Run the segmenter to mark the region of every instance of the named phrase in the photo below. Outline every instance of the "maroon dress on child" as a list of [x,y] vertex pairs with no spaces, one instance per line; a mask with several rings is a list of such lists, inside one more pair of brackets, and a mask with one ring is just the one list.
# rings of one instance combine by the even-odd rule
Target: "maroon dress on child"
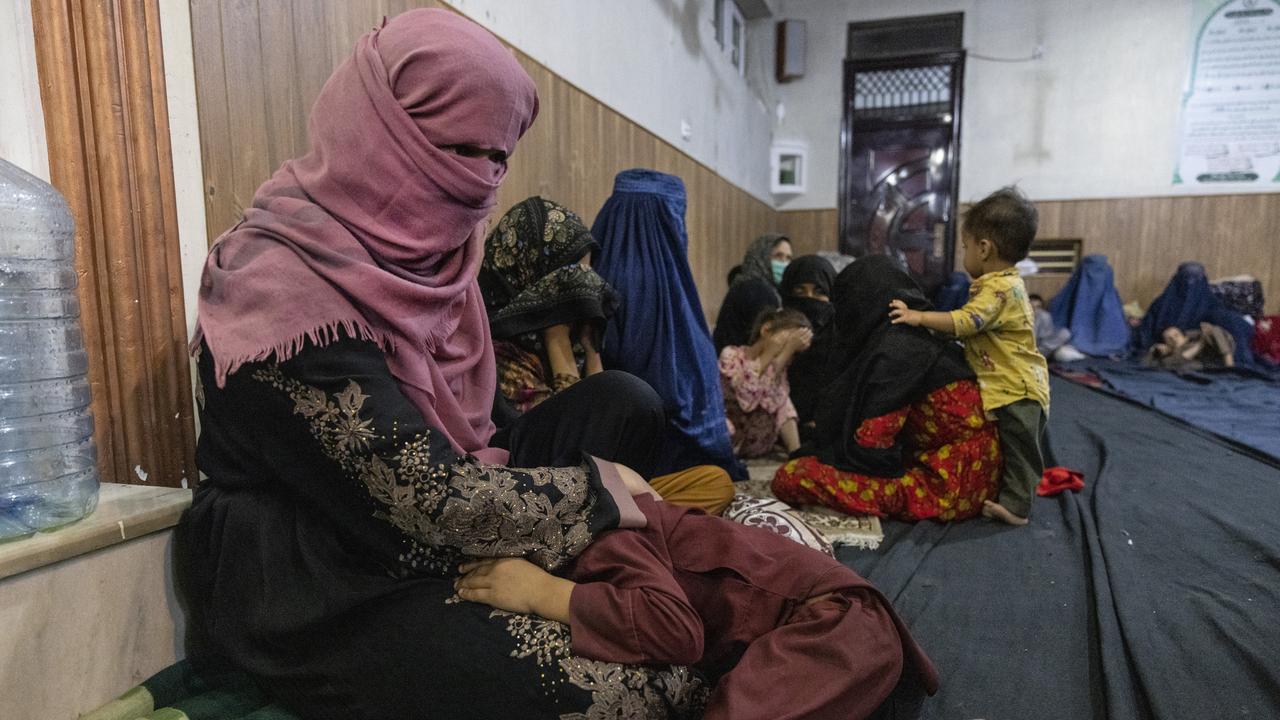
[[831,557],[773,533],[641,496],[635,499],[648,522],[646,527],[609,532],[599,537],[580,554],[566,575],[577,583],[570,601],[572,650],[584,657],[613,662],[690,664],[718,680],[703,717],[707,720],[765,718],[847,719],[867,717],[892,696],[908,701],[935,692],[939,681],[934,667],[883,596],[861,577]]

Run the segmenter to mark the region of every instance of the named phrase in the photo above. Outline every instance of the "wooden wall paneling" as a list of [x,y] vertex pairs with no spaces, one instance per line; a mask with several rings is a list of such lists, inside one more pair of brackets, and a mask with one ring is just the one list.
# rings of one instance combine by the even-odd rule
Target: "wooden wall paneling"
[[[291,109],[295,131],[295,151],[291,156],[271,158],[278,164],[291,157],[303,154],[309,147],[307,129],[310,109],[333,68],[330,41],[331,30],[325,14],[325,3],[314,0],[292,0],[291,5],[293,26],[281,31],[288,34],[279,38],[280,43],[292,45],[294,60],[293,75],[287,84],[296,91],[295,105]],[[201,79],[197,75],[197,93],[200,94]],[[278,71],[273,67],[264,69],[274,75]],[[202,50],[196,49],[197,57]]]
[[[1270,275],[1271,281],[1266,287],[1268,312],[1274,314],[1280,314],[1280,246],[1280,208],[1265,208],[1258,212],[1265,216],[1268,212],[1271,225],[1264,236],[1271,251]],[[1275,204],[1280,205],[1280,201]]]
[[1246,273],[1256,276],[1263,283],[1269,312],[1280,312],[1280,275],[1274,243],[1280,235],[1280,194],[1186,196],[1038,202],[1041,219],[1040,237],[1081,237],[1084,242],[1084,252],[1106,254],[1115,270],[1117,288],[1125,302],[1136,300],[1145,307],[1162,291],[1179,263],[1191,260],[1202,262],[1212,279]]
[[[221,6],[219,0],[191,0],[190,8],[193,33],[194,69],[197,82],[197,112],[201,146],[207,235],[211,243],[238,220],[231,189],[233,182],[232,160],[234,152],[230,130],[227,80],[223,62]],[[220,152],[210,152],[209,148],[221,148]]]
[[84,338],[89,358],[100,472],[105,481],[178,485],[193,475],[194,426],[190,395],[184,311],[157,0],[122,3],[33,1],[37,61],[48,139],[51,180],[67,199],[76,221],[76,256]]
[[[136,468],[147,462],[158,472],[157,483],[179,485],[194,469],[195,433],[187,349],[188,345],[170,135],[158,3],[134,2],[117,4],[119,30],[126,49],[121,78],[131,111],[124,118],[129,134],[127,147],[132,171],[128,196],[120,210],[121,222],[131,222],[133,232],[123,253],[131,259],[136,292],[133,298],[139,324],[129,344],[122,344],[119,337],[102,338],[103,351],[124,356],[129,385],[121,389],[137,400],[134,417],[141,421],[126,425],[132,443],[125,448],[145,450],[124,459],[137,458]],[[127,302],[113,286],[111,297],[116,303]],[[167,432],[151,434],[157,428],[165,428]],[[143,479],[131,473],[130,482]]]
[[604,149],[609,147],[608,129],[614,125],[609,122],[607,109],[584,92],[570,93],[570,115],[578,120],[574,129],[576,141],[570,144],[567,150],[571,155],[572,161],[569,170],[574,185],[573,200],[577,208],[593,216],[602,205],[610,189],[598,187],[588,180],[597,172],[596,167],[601,164],[607,154]]
[[791,238],[795,255],[813,254],[819,251],[833,251],[837,250],[838,212],[834,209],[783,211],[778,213],[779,231]]
[[[299,126],[297,119],[304,115],[295,111],[302,106],[297,85],[291,83],[275,92],[265,94],[264,110],[268,144],[265,158],[272,173],[276,168],[270,164],[275,157],[294,157],[307,151],[305,125]],[[287,0],[268,0],[258,4],[262,68],[276,68],[287,77],[297,77],[294,35],[293,3]]]
[[223,60],[226,76],[228,105],[231,109],[228,125],[234,148],[231,159],[233,171],[232,202],[238,216],[251,205],[256,189],[277,167],[270,156],[273,144],[279,149],[284,143],[272,143],[271,137],[283,134],[273,127],[268,133],[266,110],[273,96],[287,91],[275,83],[268,94],[257,0],[227,0],[222,3]]
[[[1136,300],[1145,307],[1162,291],[1179,263],[1192,259],[1204,263],[1212,279],[1248,272],[1263,282],[1269,313],[1280,313],[1280,253],[1276,250],[1280,232],[1280,194],[1224,195],[1095,199],[1036,202],[1040,217],[1039,237],[1053,238],[1082,238],[1084,254],[1097,253],[1107,255],[1114,269],[1117,287],[1124,301]],[[834,247],[837,211],[833,210],[783,211],[778,213],[780,231],[790,235],[798,255]],[[1029,277],[1028,289],[1049,298],[1064,286],[1066,277]],[[957,269],[963,259],[957,252]]]

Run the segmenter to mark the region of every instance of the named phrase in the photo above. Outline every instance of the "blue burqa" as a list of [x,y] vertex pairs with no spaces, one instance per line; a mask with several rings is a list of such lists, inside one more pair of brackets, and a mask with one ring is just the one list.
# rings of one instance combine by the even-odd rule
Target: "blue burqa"
[[632,169],[617,174],[613,193],[598,214],[590,232],[601,247],[594,260],[595,270],[622,295],[621,306],[606,329],[602,358],[608,368],[626,371],[647,381],[661,395],[667,415],[668,428],[656,473],[664,474],[703,464],[720,465],[736,479],[745,479],[745,468],[734,458],[726,421],[716,353],[687,260],[687,238],[685,222],[686,194],[681,178],[650,170]]
[[1094,254],[1085,257],[1064,287],[1049,303],[1049,309],[1056,327],[1069,329],[1071,333],[1071,344],[1086,355],[1103,357],[1124,353],[1130,340],[1130,328],[1123,312],[1123,304],[1114,283],[1113,271],[1104,255]]
[[1144,352],[1160,339],[1165,329],[1175,327],[1185,330],[1198,329],[1201,322],[1207,322],[1227,330],[1235,340],[1235,360],[1237,365],[1253,365],[1253,357],[1250,349],[1254,328],[1243,316],[1227,309],[1217,297],[1212,294],[1204,266],[1196,261],[1181,264],[1161,295],[1155,300],[1133,335],[1133,347],[1139,352]]

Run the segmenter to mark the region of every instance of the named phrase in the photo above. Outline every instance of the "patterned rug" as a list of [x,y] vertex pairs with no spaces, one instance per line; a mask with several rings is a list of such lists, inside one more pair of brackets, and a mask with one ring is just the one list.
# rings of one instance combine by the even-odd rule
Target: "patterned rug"
[[[848,515],[820,506],[793,507],[789,510],[835,546],[847,546],[865,549],[877,549],[885,536],[879,518],[867,515]],[[738,485],[740,497],[775,498],[769,486],[776,471],[783,463],[777,459],[763,458],[746,461],[750,479]]]

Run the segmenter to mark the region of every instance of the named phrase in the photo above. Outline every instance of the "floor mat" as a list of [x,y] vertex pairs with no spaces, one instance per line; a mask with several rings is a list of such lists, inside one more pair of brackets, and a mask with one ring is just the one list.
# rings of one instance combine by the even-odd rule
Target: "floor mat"
[[1280,718],[1280,622],[1280,469],[1154,411],[1054,378],[1049,436],[1058,463],[1085,471],[1086,490],[1034,500],[1031,525],[1018,529],[983,520],[950,524],[885,522],[885,540],[877,553],[842,551],[839,558],[869,579],[891,599],[942,674],[941,692],[925,705],[924,718],[1007,720],[1057,720],[1179,718]]
[[[1133,361],[1093,360],[1073,365],[1070,369],[1089,371],[1098,377],[1106,388],[1280,462],[1280,380],[1262,372],[1208,371],[1179,375],[1168,371],[1146,368]],[[1074,381],[1087,383],[1088,374],[1062,375]]]
[[[869,550],[878,548],[884,537],[882,526],[879,518],[868,515],[849,515],[819,506],[791,507],[793,513],[826,539],[833,546]],[[750,479],[738,484],[738,494],[764,498],[775,498],[770,485],[777,468],[781,466],[782,460],[754,459],[746,462]]]

